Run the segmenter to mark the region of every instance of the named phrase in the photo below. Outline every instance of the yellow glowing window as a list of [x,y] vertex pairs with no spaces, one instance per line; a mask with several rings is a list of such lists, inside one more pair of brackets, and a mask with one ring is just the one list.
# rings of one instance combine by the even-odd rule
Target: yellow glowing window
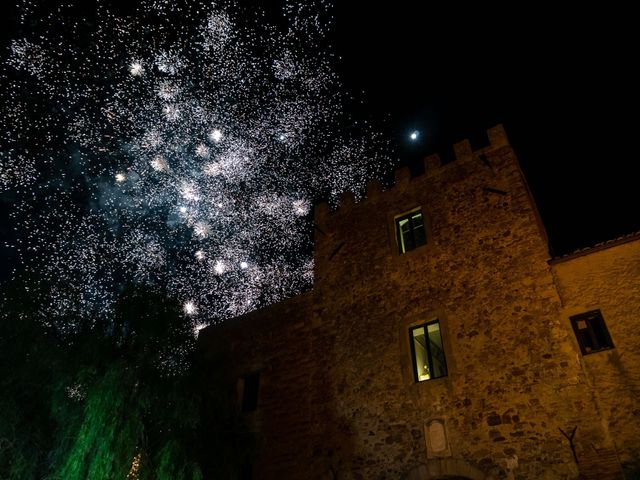
[[419,382],[442,377],[447,375],[447,368],[439,320],[435,320],[419,326],[414,327],[409,330],[412,358],[415,382]]
[[396,224],[397,240],[399,248],[399,252],[402,254],[414,249],[422,245],[426,244],[426,236],[422,212],[419,209],[396,218]]

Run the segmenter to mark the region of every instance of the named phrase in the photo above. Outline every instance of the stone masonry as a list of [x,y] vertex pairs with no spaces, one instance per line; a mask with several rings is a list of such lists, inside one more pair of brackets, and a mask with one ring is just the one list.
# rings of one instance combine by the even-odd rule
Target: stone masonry
[[[566,318],[582,312],[599,309],[604,317],[615,348],[595,354],[582,356],[572,331],[568,324],[564,324],[567,340],[565,347],[579,365],[591,389],[597,421],[601,423],[606,439],[601,445],[583,443],[584,453],[582,463],[591,463],[595,449],[600,449],[600,456],[606,453],[611,460],[613,452],[628,472],[628,478],[639,478],[638,467],[640,460],[640,324],[638,317],[640,310],[640,234],[635,234],[551,262],[553,272],[562,304],[561,318]],[[593,469],[598,478],[602,477],[601,466]],[[601,450],[606,444],[615,447],[607,452]]]
[[[630,472],[640,467],[640,320],[640,238],[636,237],[575,256],[550,261],[545,232],[515,155],[501,125],[488,130],[489,145],[473,152],[467,140],[454,145],[456,160],[443,166],[436,155],[425,159],[425,173],[412,179],[407,169],[397,170],[395,185],[384,192],[374,181],[360,203],[347,193],[333,213],[325,204],[316,205],[315,284],[310,292],[200,332],[201,349],[229,348],[237,377],[260,371],[258,409],[245,415],[264,440],[252,474],[255,479],[528,479],[623,478],[621,464]],[[448,372],[446,377],[419,382],[414,380],[408,328],[436,318],[440,321]],[[600,308],[616,348],[582,356],[569,316]],[[426,220],[427,244],[399,255],[394,218],[420,206]],[[574,454],[566,436],[573,431]]]

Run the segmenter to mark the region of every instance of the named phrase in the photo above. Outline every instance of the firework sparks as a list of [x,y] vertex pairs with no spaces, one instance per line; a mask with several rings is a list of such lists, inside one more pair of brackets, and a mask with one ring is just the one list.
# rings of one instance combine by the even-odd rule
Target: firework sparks
[[190,301],[186,301],[183,307],[185,314],[190,315],[195,315],[197,312],[197,308],[194,302]]
[[214,267],[214,270],[216,274],[220,275],[224,273],[226,269],[226,268],[225,264],[221,261],[217,261]]
[[220,142],[222,139],[223,135],[221,131],[217,129],[215,129],[209,134],[209,138],[214,142]]
[[[112,12],[101,11],[93,32],[65,29],[62,15],[40,15],[46,29],[13,42],[4,66],[13,72],[3,107],[4,134],[0,151],[0,187],[17,197],[11,220],[22,235],[18,249],[22,252],[25,271],[43,272],[54,286],[47,318],[69,318],[68,312],[108,312],[122,279],[161,285],[182,302],[184,313],[211,323],[302,292],[314,278],[308,236],[312,200],[328,192],[334,200],[344,189],[362,193],[366,181],[390,163],[375,132],[369,131],[356,139],[337,129],[345,121],[340,84],[331,68],[333,58],[323,41],[326,25],[321,22],[325,2],[283,12],[291,27],[282,34],[261,22],[240,22],[232,9],[198,2],[182,2],[180,8],[149,0],[125,21]],[[165,25],[176,25],[170,35],[145,27],[150,11]],[[28,113],[39,104],[52,106],[43,114]],[[39,15],[35,6],[28,15]],[[314,7],[320,14],[308,14]]]
[[144,69],[141,63],[137,62],[132,62],[130,66],[129,71],[132,76],[140,76],[144,73]]
[[150,164],[154,170],[162,172],[163,171],[167,171],[168,169],[168,165],[166,161],[163,156],[157,155],[150,163]]

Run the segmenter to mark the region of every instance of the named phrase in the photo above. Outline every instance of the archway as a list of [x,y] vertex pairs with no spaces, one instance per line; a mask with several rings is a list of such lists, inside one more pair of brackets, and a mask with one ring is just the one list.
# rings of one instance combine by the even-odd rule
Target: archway
[[442,476],[444,477],[440,477],[436,480],[472,480],[467,477],[457,476]]
[[479,470],[463,460],[448,458],[434,459],[430,460],[425,464],[418,465],[411,469],[403,478],[403,480],[488,480],[484,474]]

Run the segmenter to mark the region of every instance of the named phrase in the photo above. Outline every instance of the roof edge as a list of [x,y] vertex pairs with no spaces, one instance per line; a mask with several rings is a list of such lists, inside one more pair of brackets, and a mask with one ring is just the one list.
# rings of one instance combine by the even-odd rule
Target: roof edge
[[564,255],[559,257],[553,258],[548,261],[548,265],[555,265],[600,251],[637,240],[640,240],[640,231],[636,231],[613,239],[598,243],[592,246],[586,247]]

